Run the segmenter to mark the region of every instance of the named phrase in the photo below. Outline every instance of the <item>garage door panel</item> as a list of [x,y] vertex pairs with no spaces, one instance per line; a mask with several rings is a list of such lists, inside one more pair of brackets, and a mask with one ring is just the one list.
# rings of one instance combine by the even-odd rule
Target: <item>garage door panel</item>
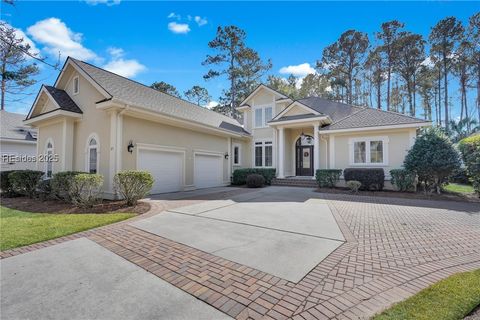
[[154,185],[152,188],[151,193],[160,193],[173,192],[182,190],[183,184],[183,167],[184,155],[183,153],[175,152],[152,150],[139,150],[138,159],[138,164],[137,166],[139,170],[145,170],[151,172],[155,180]]
[[204,188],[222,186],[223,184],[223,157],[219,155],[195,154],[195,187],[198,188]]

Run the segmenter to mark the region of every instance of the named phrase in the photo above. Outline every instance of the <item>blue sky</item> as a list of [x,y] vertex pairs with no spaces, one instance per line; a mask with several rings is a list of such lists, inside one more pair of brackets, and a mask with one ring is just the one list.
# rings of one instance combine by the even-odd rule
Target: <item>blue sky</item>
[[[247,32],[247,44],[259,52],[262,58],[270,58],[274,64],[270,74],[281,75],[280,70],[289,66],[298,66],[287,70],[296,72],[300,76],[309,69],[306,63],[313,67],[321,55],[323,48],[336,40],[341,33],[349,29],[356,29],[368,33],[371,41],[375,41],[373,33],[378,30],[382,22],[395,19],[405,22],[407,30],[421,34],[427,37],[431,27],[440,19],[453,15],[467,23],[468,17],[480,9],[480,2],[453,2],[441,1],[417,2],[146,2],[111,0],[106,4],[101,0],[78,1],[28,2],[19,0],[15,8],[1,3],[1,19],[6,21],[26,36],[40,53],[51,61],[55,61],[58,50],[62,51],[63,60],[70,53],[78,58],[113,70],[146,84],[162,80],[172,84],[182,92],[196,84],[205,86],[216,101],[227,82],[221,79],[205,82],[202,77],[208,69],[200,64],[210,51],[206,43],[214,38],[217,26],[235,24]],[[30,90],[35,93],[20,102],[8,105],[7,110],[24,113],[29,109],[38,89],[39,84]],[[42,65],[42,71],[38,78],[40,83],[52,84],[59,72]]]

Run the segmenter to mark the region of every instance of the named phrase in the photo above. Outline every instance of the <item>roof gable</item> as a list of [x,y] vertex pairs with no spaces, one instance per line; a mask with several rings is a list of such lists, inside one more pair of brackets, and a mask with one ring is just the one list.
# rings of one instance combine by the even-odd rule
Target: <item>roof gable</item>
[[82,114],[82,111],[65,91],[54,87],[42,85],[42,86],[27,117],[27,119],[34,117],[57,110],[62,110]]
[[275,100],[282,99],[287,99],[289,98],[285,95],[263,84],[261,84],[253,91],[240,103],[239,107],[241,107],[245,105],[250,105],[249,101],[258,94],[262,92],[266,92],[273,95],[275,98]]

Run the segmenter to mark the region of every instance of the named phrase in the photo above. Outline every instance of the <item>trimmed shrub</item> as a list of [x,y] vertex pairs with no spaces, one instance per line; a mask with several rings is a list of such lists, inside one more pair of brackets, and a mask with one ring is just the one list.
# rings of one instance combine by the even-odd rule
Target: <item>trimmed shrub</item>
[[458,145],[459,150],[461,151],[462,157],[467,169],[467,172],[470,177],[474,190],[480,195],[480,134],[465,138],[460,141]]
[[25,195],[31,198],[33,198],[35,195],[37,187],[43,176],[44,172],[40,171],[30,170],[19,170],[11,172],[8,176],[9,181],[11,184],[14,191],[19,194]]
[[358,190],[361,188],[362,184],[361,182],[354,180],[349,180],[351,181],[347,181],[346,186],[354,193],[358,193]]
[[416,181],[416,177],[415,173],[408,171],[404,169],[392,169],[394,170],[390,170],[391,179],[391,183],[400,191],[411,191],[415,190]]
[[404,162],[404,166],[406,170],[416,173],[418,177],[419,182],[423,184],[425,192],[430,191],[435,191],[440,194],[441,185],[447,182],[450,175],[460,167],[460,159],[459,154],[449,139],[440,129],[434,128],[428,128],[421,133],[416,139],[414,144],[408,152]]
[[272,168],[245,168],[241,169],[236,169],[233,173],[232,180],[232,184],[235,185],[242,185],[246,184],[247,176],[251,174],[258,174],[263,176],[265,180],[265,184],[270,185],[273,178],[275,177],[276,173],[276,169]]
[[382,190],[384,186],[385,175],[383,168],[346,168],[344,171],[344,178],[347,182],[353,180],[361,182],[361,190]]
[[16,194],[9,178],[9,174],[13,172],[15,172],[15,170],[10,170],[12,171],[1,171],[0,174],[0,187],[2,195],[4,195],[10,197],[15,196]]
[[331,188],[335,187],[335,184],[339,181],[342,171],[343,170],[337,169],[319,169],[321,170],[316,170],[316,175],[315,175],[317,183],[318,183],[319,187],[326,187]]
[[101,200],[100,196],[102,192],[102,186],[104,181],[103,176],[98,174],[93,174],[84,173],[75,175],[71,181],[69,196],[73,203],[77,206],[83,208],[90,208],[92,207]]
[[47,180],[44,180],[40,181],[37,187],[37,189],[38,195],[40,199],[45,200],[51,197],[52,193],[51,184],[51,179]]
[[265,179],[262,175],[258,174],[249,174],[246,179],[246,183],[249,188],[258,188],[263,187],[265,183]]
[[146,171],[127,170],[129,171],[122,171],[116,174],[114,178],[115,187],[126,201],[127,205],[131,206],[137,204],[137,201],[145,197],[150,191],[154,183],[154,179],[151,173]]
[[51,179],[51,183],[52,195],[57,198],[63,200],[71,202],[71,198],[69,194],[70,193],[70,189],[73,179],[77,175],[85,172],[71,171],[65,171],[61,172],[55,173]]

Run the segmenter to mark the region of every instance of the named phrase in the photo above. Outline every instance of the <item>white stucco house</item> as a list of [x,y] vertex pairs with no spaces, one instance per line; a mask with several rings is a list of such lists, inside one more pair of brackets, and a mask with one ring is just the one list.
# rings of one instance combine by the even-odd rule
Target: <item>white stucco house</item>
[[293,176],[313,177],[316,168],[381,167],[387,171],[401,166],[407,151],[413,143],[418,128],[430,125],[427,121],[395,113],[338,103],[315,97],[295,101],[284,95],[263,85],[255,89],[241,104],[238,109],[244,116],[244,125],[233,119],[156,90],[79,60],[68,58],[54,86],[42,86],[24,124],[38,128],[38,153],[58,154],[58,161],[38,163],[38,168],[50,175],[58,171],[73,170],[101,173],[105,178],[106,197],[114,197],[113,177],[117,171],[128,169],[142,169],[150,171],[154,175],[155,183],[152,194],[227,185],[234,169],[253,167],[276,168],[278,179]]
[[37,130],[25,125],[23,122],[25,115],[4,111],[6,110],[0,110],[0,142],[1,164],[0,170],[2,171],[36,169],[36,164],[34,160],[36,155],[36,150]]

